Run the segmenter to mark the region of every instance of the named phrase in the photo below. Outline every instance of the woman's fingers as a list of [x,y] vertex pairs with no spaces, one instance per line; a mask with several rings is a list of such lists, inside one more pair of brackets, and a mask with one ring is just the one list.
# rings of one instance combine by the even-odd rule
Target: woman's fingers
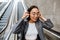
[[24,16],[26,17],[30,15],[29,14],[28,12],[24,12]]
[[39,18],[43,20],[44,21],[48,20],[45,18],[44,19],[44,15],[43,17],[41,13],[39,17]]
[[22,17],[23,19],[27,17],[28,15],[29,17],[29,13],[28,12],[24,12],[23,16]]
[[41,16],[40,12],[38,16],[40,17]]

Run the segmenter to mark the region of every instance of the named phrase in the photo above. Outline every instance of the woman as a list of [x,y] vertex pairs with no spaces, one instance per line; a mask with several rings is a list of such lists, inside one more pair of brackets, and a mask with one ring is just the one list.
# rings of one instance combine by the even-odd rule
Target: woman
[[[42,16],[37,6],[31,6],[30,9],[29,7],[27,11],[29,12],[24,12],[24,13],[22,17],[19,22],[19,24],[16,28],[14,32],[16,34],[22,33],[20,34],[22,34],[21,39],[22,40],[45,40],[44,33],[43,32],[43,28],[51,29],[53,27],[53,23],[49,20],[51,19],[47,19]],[[28,20],[26,21],[24,20],[25,18]],[[29,17],[27,18],[26,18],[27,16]]]

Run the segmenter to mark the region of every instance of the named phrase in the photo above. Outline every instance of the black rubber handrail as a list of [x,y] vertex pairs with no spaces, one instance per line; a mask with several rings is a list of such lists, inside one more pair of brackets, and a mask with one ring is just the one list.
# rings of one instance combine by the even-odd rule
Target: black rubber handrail
[[55,33],[55,34],[60,36],[60,32],[56,31],[52,29],[46,29],[48,30],[54,33]]
[[52,29],[48,29],[44,28],[44,32],[45,36],[48,40],[60,40],[60,36],[59,32],[56,31]]

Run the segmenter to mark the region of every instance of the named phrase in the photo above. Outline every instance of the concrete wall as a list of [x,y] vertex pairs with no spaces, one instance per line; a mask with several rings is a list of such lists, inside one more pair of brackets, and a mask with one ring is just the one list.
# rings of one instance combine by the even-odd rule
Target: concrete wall
[[59,32],[60,32],[60,0],[25,0],[26,3],[29,8],[31,5],[37,5],[39,8],[41,12],[45,18],[50,18],[54,24],[54,26],[55,27],[51,28]]

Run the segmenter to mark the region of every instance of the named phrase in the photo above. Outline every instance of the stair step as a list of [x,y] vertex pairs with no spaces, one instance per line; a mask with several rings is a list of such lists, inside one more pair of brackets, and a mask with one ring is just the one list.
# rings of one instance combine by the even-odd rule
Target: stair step
[[0,26],[4,26],[8,23],[0,23]]
[[0,30],[1,29],[6,26],[0,26]]
[[8,16],[2,16],[5,17],[10,17]]
[[3,28],[0,28],[0,32],[2,29]]
[[0,23],[7,23],[7,20],[0,20]]
[[11,15],[7,13],[2,16],[7,16]]
[[8,22],[4,20],[0,20],[0,23],[6,23]]
[[7,20],[9,18],[1,18],[1,20]]

